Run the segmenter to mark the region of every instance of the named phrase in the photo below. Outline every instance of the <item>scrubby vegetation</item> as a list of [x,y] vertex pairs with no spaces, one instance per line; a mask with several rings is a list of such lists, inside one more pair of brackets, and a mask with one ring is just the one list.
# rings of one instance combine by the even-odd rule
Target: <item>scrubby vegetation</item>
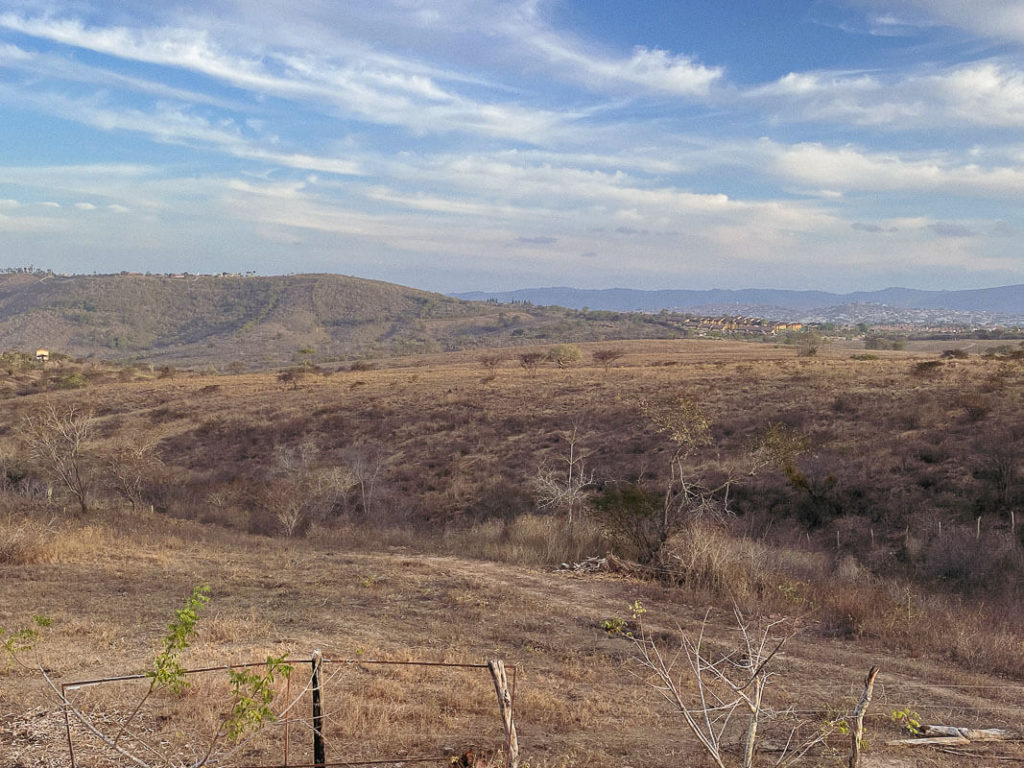
[[[557,566],[612,552],[656,595],[695,605],[734,605],[746,612],[792,616],[817,637],[851,643],[879,641],[892,651],[954,663],[960,668],[1024,679],[1024,537],[1016,511],[1024,499],[1023,363],[1015,357],[894,355],[855,360],[825,348],[809,358],[797,348],[723,342],[636,341],[525,348],[519,356],[470,352],[333,371],[301,365],[302,375],[243,373],[224,375],[119,373],[111,368],[84,389],[32,388],[48,371],[30,366],[11,372],[25,396],[9,398],[0,420],[0,565],[60,562],[68,546],[90,546],[81,531],[94,516],[120,519],[125,529],[179,518],[256,537],[274,547],[293,541],[324,551],[409,550],[524,566]],[[51,454],[71,455],[64,433],[72,416],[84,431],[74,449],[74,474]],[[68,526],[76,527],[77,544],[64,541]]]
[[[458,542],[458,551],[517,562],[556,563],[610,551],[664,571],[668,580],[746,599],[788,601],[819,613],[826,631],[845,636],[875,635],[963,653],[949,637],[937,637],[924,606],[984,602],[1007,634],[1021,613],[1024,560],[1015,510],[1024,498],[1024,425],[1019,416],[1024,370],[1017,361],[979,359],[802,360],[798,353],[755,346],[681,342],[639,345],[614,370],[582,365],[583,354],[576,344],[522,353],[538,360],[524,371],[511,361],[489,363],[484,383],[475,365],[450,363],[332,374],[306,369],[299,375],[196,377],[123,383],[107,372],[104,386],[18,399],[4,416],[7,492],[87,512],[91,498],[273,536],[340,536],[351,526],[415,531],[423,547],[439,550]],[[1024,675],[1024,654],[1011,643],[987,653],[992,668]],[[916,604],[903,611],[906,593],[915,594]],[[537,489],[548,476],[548,499]],[[575,525],[559,522],[572,511]],[[560,363],[543,369],[545,356]]]

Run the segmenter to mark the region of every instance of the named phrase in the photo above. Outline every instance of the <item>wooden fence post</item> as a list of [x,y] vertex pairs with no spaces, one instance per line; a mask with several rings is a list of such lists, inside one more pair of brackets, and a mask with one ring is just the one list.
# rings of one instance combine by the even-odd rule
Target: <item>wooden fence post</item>
[[326,761],[323,734],[323,719],[321,695],[321,678],[322,656],[320,650],[314,650],[311,658],[312,670],[312,677],[311,681],[312,695],[313,756],[314,764],[321,767],[325,765]]
[[849,768],[859,768],[860,753],[863,737],[863,718],[872,698],[874,681],[879,670],[878,666],[873,666],[866,677],[862,696],[854,711],[851,735],[851,752],[849,762]]
[[[284,734],[284,747],[283,762],[284,766],[288,766],[289,759],[290,725],[290,719],[285,721]],[[291,678],[290,675],[285,678],[286,682],[286,688],[285,699],[287,702],[291,702]]]
[[508,684],[504,663],[500,660],[488,660],[488,666],[494,682],[504,729],[508,756],[508,768],[518,768],[519,762],[519,749],[512,709],[512,699]]

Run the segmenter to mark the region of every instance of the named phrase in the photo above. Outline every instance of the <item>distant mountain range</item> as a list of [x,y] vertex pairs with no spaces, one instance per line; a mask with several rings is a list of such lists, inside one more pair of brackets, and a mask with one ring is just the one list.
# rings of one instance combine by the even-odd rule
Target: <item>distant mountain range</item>
[[881,305],[898,309],[941,310],[1024,316],[1024,284],[984,289],[953,291],[929,291],[899,288],[841,294],[818,291],[800,291],[767,289],[713,290],[639,290],[615,288],[594,290],[559,287],[528,289],[500,292],[468,292],[450,294],[457,298],[474,301],[527,302],[537,305],[555,305],[578,309],[584,308],[625,312],[632,311],[688,310],[712,306],[777,308],[791,313],[862,304]]

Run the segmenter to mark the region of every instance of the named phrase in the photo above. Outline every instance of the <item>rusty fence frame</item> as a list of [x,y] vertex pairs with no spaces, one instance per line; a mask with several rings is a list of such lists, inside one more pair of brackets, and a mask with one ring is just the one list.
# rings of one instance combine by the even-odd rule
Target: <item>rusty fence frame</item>
[[[504,745],[508,768],[518,768],[519,760],[518,739],[513,715],[516,692],[518,665],[505,665],[502,660],[492,659],[484,663],[469,663],[325,657],[315,649],[309,658],[285,658],[283,663],[295,666],[309,664],[311,668],[312,709],[309,719],[312,724],[314,763],[288,763],[289,729],[285,723],[283,763],[270,763],[234,765],[230,768],[339,768],[343,766],[356,767],[389,764],[410,764],[443,761],[448,755],[407,758],[385,757],[371,760],[327,762],[323,736],[324,724],[321,672],[324,665],[334,664],[352,666],[410,666],[432,668],[453,668],[487,670],[494,682],[504,734]],[[71,722],[72,706],[67,694],[78,689],[118,682],[147,679],[147,673],[132,674],[61,683],[59,689],[63,710],[70,768],[79,768],[75,756]],[[245,669],[266,666],[266,661],[212,666],[184,670],[184,676],[227,670]]]

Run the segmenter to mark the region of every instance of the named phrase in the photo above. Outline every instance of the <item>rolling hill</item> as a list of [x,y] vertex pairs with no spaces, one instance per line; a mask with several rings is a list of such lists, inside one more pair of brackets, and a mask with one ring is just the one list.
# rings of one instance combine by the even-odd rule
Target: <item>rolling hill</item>
[[244,276],[180,276],[131,274],[80,276],[17,273],[0,275],[0,339],[4,348],[24,350],[44,347],[74,356],[194,365],[241,361],[256,367],[284,364],[298,358],[329,359],[439,350],[458,345],[455,336],[485,334],[495,308],[381,282],[337,275],[316,274],[268,277]]
[[348,360],[542,343],[678,337],[686,334],[684,316],[586,312],[554,306],[500,305],[494,302],[473,302],[383,282],[330,274],[274,276],[151,275],[133,274],[60,276],[48,272],[18,272],[0,273],[0,350],[32,351],[40,347],[75,357],[189,367],[234,365],[252,370],[304,362],[327,364]]

